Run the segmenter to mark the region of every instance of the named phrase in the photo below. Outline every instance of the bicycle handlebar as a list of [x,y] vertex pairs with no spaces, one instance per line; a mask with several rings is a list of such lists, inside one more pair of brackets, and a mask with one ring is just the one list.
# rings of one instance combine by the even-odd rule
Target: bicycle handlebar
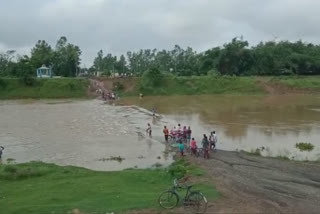
[[177,188],[182,189],[190,187],[191,187],[192,189],[193,185],[182,185],[184,186],[179,185],[178,180],[176,179],[174,179],[174,183],[173,181],[174,185],[174,187]]

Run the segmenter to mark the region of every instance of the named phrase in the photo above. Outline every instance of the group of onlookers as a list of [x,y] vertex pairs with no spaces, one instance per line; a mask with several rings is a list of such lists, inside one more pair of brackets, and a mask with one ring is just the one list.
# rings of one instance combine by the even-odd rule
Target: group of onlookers
[[203,138],[201,142],[201,147],[198,146],[196,141],[195,138],[191,138],[192,131],[189,125],[188,128],[185,126],[182,128],[180,124],[178,124],[178,128],[174,127],[169,131],[167,127],[165,125],[163,131],[166,143],[167,142],[168,142],[170,137],[172,142],[179,143],[179,149],[181,156],[185,156],[184,155],[185,146],[191,150],[191,155],[199,156],[199,153],[203,153],[203,157],[208,160],[210,155],[210,151],[214,151],[215,150],[218,139],[215,131],[213,131],[209,134],[209,138],[205,133],[203,136]]

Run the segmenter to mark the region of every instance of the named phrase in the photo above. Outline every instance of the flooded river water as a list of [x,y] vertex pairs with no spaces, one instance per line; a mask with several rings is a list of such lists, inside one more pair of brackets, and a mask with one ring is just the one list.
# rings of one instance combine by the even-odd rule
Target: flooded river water
[[[218,148],[226,150],[244,150],[249,151],[263,148],[262,155],[277,156],[281,155],[300,160],[316,160],[320,158],[320,96],[218,96],[214,96],[146,97],[142,99],[134,98],[125,98],[117,102],[117,106],[102,104],[104,102],[97,100],[74,101],[70,100],[52,101],[0,101],[0,144],[5,147],[3,159],[11,158],[18,162],[24,162],[36,160],[64,165],[81,166],[96,170],[118,170],[136,167],[142,168],[149,167],[157,163],[168,166],[172,161],[172,155],[166,151],[166,146],[163,142],[162,130],[163,124],[172,127],[178,123],[191,127],[195,138],[199,143],[203,134],[215,130],[218,135]],[[297,142],[310,142],[316,146],[312,152],[301,152],[294,147]],[[152,139],[145,136],[145,130],[148,122],[152,123],[153,133]],[[161,114],[161,118],[153,120],[148,109],[154,108]],[[120,156],[125,159],[121,162],[106,160],[112,156]]]
[[[190,125],[194,136],[199,143],[203,134],[209,134],[209,132],[215,130],[218,136],[218,148],[231,151],[242,150],[250,152],[260,148],[262,155],[268,156],[285,156],[297,160],[320,160],[320,96],[314,95],[290,95],[268,96],[237,96],[215,95],[209,95],[207,96],[150,97],[146,97],[142,99],[134,98],[129,98],[120,101],[124,105],[137,105],[147,109],[157,108],[158,112],[166,117],[168,126],[171,127],[179,122],[183,125]],[[312,152],[301,152],[294,146],[298,142],[306,142],[311,143],[316,146]],[[176,121],[173,125],[171,121]]]
[[[172,158],[169,154],[165,152],[165,145],[158,142],[156,137],[152,139],[145,137],[145,124],[152,121],[150,116],[137,108],[127,107],[117,107],[104,104],[98,100],[76,101],[41,101],[0,101],[0,145],[5,146],[3,160],[14,158],[16,162],[26,162],[36,160],[63,165],[71,165],[85,167],[96,170],[118,170],[137,167],[142,168],[150,167],[157,163],[164,165],[168,165],[172,162]],[[119,163],[117,160],[106,160],[112,157],[120,157],[125,159]]]

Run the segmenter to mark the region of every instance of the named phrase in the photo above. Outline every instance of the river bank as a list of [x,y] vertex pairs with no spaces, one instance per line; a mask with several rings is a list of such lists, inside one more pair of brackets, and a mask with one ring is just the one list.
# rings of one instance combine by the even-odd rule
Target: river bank
[[31,78],[27,79],[9,78],[0,78],[0,99],[4,100],[7,99],[40,99],[75,98],[88,98],[88,87],[89,81],[85,79],[68,78],[46,79],[35,79]]
[[[226,94],[235,95],[257,95],[280,94],[286,94],[290,93],[297,94],[305,94],[320,93],[320,76],[294,76],[272,77],[257,77],[253,76],[247,77],[225,76],[199,76],[185,77],[165,76],[157,86],[152,85],[146,86],[143,82],[144,78],[95,78],[95,81],[89,81],[86,79],[64,78],[54,79],[34,79],[31,83],[22,79],[12,78],[0,78],[0,99],[27,99],[32,98],[36,99],[55,98],[90,98],[98,96],[94,91],[99,88],[109,91],[114,91],[121,96],[137,96],[141,93],[147,96],[152,96],[159,95],[163,96],[184,95]],[[98,82],[98,85],[92,85]]]
[[194,76],[190,77],[164,77],[160,83],[156,86],[150,86],[148,87],[144,86],[143,79],[137,78],[120,78],[116,79],[100,78],[98,79],[107,90],[116,90],[120,96],[137,96],[141,93],[147,96],[163,96],[186,95],[204,95],[208,94],[241,95],[267,95],[296,94],[307,94],[320,93],[320,76],[288,76],[266,77],[258,76],[260,77],[252,76],[248,77],[226,76]]
[[[181,168],[185,170],[187,176],[200,177],[205,173],[195,166],[186,162],[181,161],[166,168],[138,169],[130,169],[114,172],[101,172],[69,166],[60,166],[38,162],[33,162],[22,164],[10,164],[0,165],[0,180],[1,184],[0,193],[0,205],[2,214],[6,214],[23,213],[27,214],[60,213],[72,213],[76,214],[83,213],[121,213],[135,210],[148,209],[148,208],[162,211],[157,201],[160,193],[166,190],[173,185],[173,179],[181,176]],[[213,186],[201,181],[198,178],[195,187],[203,192],[210,201],[217,199],[220,195]]]

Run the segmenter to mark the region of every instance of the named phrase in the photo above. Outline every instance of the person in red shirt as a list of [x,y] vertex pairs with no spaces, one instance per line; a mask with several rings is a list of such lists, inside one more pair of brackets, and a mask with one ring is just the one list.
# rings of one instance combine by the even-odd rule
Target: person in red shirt
[[169,131],[165,125],[163,131],[165,137],[165,141],[168,142]]
[[191,145],[191,151],[193,155],[196,155],[197,151],[197,147],[196,142],[194,138],[192,138]]

